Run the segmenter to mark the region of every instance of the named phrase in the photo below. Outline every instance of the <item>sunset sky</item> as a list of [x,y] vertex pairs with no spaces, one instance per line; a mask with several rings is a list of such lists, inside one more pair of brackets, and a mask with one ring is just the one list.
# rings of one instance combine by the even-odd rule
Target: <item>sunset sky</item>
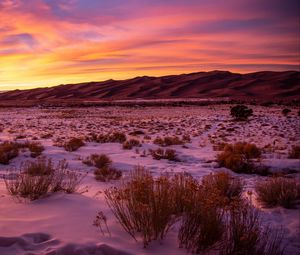
[[86,81],[100,81],[108,79],[120,79],[146,75],[158,76],[162,75],[214,70],[229,70],[235,72],[248,72],[264,70],[299,70],[299,0],[293,0],[0,0],[0,90],[31,88]]

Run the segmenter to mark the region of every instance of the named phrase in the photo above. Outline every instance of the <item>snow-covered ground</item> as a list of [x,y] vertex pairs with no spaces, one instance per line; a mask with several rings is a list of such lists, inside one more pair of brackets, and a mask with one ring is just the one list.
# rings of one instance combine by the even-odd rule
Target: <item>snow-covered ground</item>
[[[94,180],[93,168],[83,164],[82,160],[93,153],[106,154],[113,160],[113,166],[123,171],[123,179],[127,179],[129,171],[137,165],[146,166],[155,176],[165,172],[188,172],[198,179],[207,174],[220,170],[215,160],[218,145],[243,141],[254,143],[264,149],[262,164],[269,166],[274,170],[295,170],[293,174],[298,178],[300,174],[300,159],[288,159],[288,153],[292,146],[300,144],[300,118],[294,108],[287,118],[281,114],[282,107],[266,107],[252,106],[254,113],[249,122],[235,122],[230,118],[228,105],[202,107],[141,107],[69,108],[42,109],[38,108],[0,108],[0,142],[11,140],[22,141],[32,140],[41,142],[45,148],[42,154],[56,161],[66,159],[71,169],[88,173],[81,186],[88,191],[81,194],[71,194],[59,193],[31,202],[17,201],[8,194],[2,177],[0,181],[0,254],[109,254],[186,254],[185,249],[178,249],[176,229],[171,229],[163,243],[153,242],[144,250],[142,243],[137,243],[122,229],[106,204],[102,191],[123,181],[121,180],[104,183]],[[282,225],[286,232],[285,239],[287,255],[300,253],[300,209],[284,209],[280,207],[271,209],[262,208],[265,220],[276,226]],[[86,137],[91,133],[111,133],[115,131],[123,132],[130,138],[139,139],[143,146],[125,151],[120,143],[102,143],[88,142],[76,151],[70,153],[55,145],[71,137]],[[156,137],[173,136],[191,135],[191,143],[169,146],[177,152],[180,162],[174,162],[166,160],[155,160],[146,152],[159,146],[152,143]],[[111,236],[104,236],[92,224],[98,211],[103,211],[107,218]],[[0,176],[6,174],[8,170],[18,168],[21,162],[32,159],[29,152],[25,150],[8,165],[0,165]],[[238,175],[245,180],[245,191],[253,189],[255,181],[264,177],[253,175]],[[129,135],[135,131],[143,131],[142,135]],[[152,139],[145,139],[145,135],[149,136]]]

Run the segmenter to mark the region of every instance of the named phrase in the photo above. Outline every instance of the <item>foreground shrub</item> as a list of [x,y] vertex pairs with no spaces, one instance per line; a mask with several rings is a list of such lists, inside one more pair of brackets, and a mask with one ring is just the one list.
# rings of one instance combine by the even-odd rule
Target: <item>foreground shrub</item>
[[244,105],[237,105],[233,107],[232,107],[230,111],[231,116],[236,120],[240,121],[244,121],[248,119],[249,117],[253,115],[253,110]]
[[294,179],[287,178],[283,177],[271,177],[264,181],[260,181],[256,183],[255,190],[257,194],[259,201],[263,203],[266,207],[282,206],[286,208],[290,208],[294,207],[295,203],[300,199],[300,184]]
[[0,164],[9,164],[9,161],[14,158],[18,156],[19,151],[19,147],[17,143],[11,142],[2,142],[4,143],[0,144]]
[[34,162],[26,162],[21,165],[21,169],[14,174],[14,178],[5,177],[5,182],[7,190],[12,196],[16,196],[18,198],[27,198],[31,200],[35,200],[45,196],[51,193],[59,191],[63,191],[67,193],[72,193],[78,191],[79,185],[84,177],[82,174],[74,171],[67,170],[67,165],[65,161],[60,161],[55,167],[50,159],[41,158]]
[[90,166],[94,166],[98,168],[108,167],[112,162],[112,160],[105,154],[93,154],[87,158],[82,162]]
[[289,152],[289,158],[294,159],[300,159],[300,146],[293,146],[291,150]]
[[196,198],[193,202],[193,207],[185,213],[182,220],[182,224],[179,231],[178,238],[180,247],[184,247],[189,252],[196,253],[200,253],[204,254],[210,250],[220,248],[220,241],[222,237],[225,230],[224,224],[222,220],[223,212],[217,205],[217,196],[214,194],[207,194],[204,189],[200,189],[197,193]]
[[135,139],[131,139],[129,140],[124,142],[123,145],[123,149],[125,149],[129,150],[133,148],[134,147],[141,146],[140,142],[138,141],[140,140]]
[[117,180],[121,178],[122,176],[122,171],[117,169],[110,166],[105,166],[95,170],[94,172],[95,178],[97,181],[101,181],[106,182],[112,180]]
[[153,159],[157,160],[166,159],[172,161],[179,161],[178,157],[177,156],[176,151],[172,149],[165,149],[159,148],[155,150],[150,149],[149,151]]
[[82,139],[78,138],[71,138],[71,139],[64,143],[63,148],[64,146],[65,150],[70,152],[78,150],[79,148],[85,145],[85,144]]
[[162,240],[165,236],[169,228],[174,222],[173,212],[174,212],[172,199],[171,184],[168,177],[162,176],[155,180],[150,173],[141,167],[137,167],[132,173],[131,180],[121,188],[111,188],[105,191],[105,197],[108,204],[114,214],[126,232],[132,236],[136,241],[139,234],[141,235],[145,247],[153,240],[159,239]]
[[260,158],[261,154],[261,150],[254,144],[239,142],[240,143],[233,144],[229,144],[225,146],[223,152],[217,156],[217,160],[220,166],[228,168],[235,172],[240,173],[256,173],[255,170],[256,170],[252,160],[256,158]]
[[216,173],[207,175],[203,177],[202,182],[202,186],[206,192],[210,193],[214,193],[220,196],[225,199],[226,199],[226,204],[241,199],[241,197],[243,189],[243,185],[240,179],[232,177],[229,173],[223,172],[218,172]]
[[237,255],[241,254],[246,255],[281,255],[285,252],[282,246],[283,232],[280,230],[272,229],[268,226],[263,224],[263,221],[258,210],[253,207],[249,202],[244,200],[230,207],[229,211],[224,214],[224,220],[226,228],[221,243],[220,255]]

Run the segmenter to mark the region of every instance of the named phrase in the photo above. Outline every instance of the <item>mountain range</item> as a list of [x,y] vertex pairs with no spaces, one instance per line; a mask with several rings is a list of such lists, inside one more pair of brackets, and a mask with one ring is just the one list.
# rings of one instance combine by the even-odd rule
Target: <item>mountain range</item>
[[165,99],[188,98],[220,98],[241,99],[246,98],[271,100],[276,99],[285,100],[300,99],[300,71],[294,71],[277,72],[267,71],[243,74],[226,71],[213,71],[209,72],[201,72],[186,74],[155,77],[143,76],[125,80],[110,80],[99,82],[89,82],[74,84],[59,85],[51,87],[8,91],[0,93],[0,100],[65,100],[69,99],[76,100],[118,100],[141,99]]

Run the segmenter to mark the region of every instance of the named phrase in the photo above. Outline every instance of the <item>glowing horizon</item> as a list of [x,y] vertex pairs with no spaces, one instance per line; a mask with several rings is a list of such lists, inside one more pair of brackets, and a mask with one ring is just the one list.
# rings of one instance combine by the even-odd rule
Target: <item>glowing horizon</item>
[[105,80],[110,79],[124,79],[147,75],[154,76],[216,70],[227,70],[241,73],[268,70],[276,71],[299,70],[299,4],[297,0],[282,1],[278,0],[197,0],[126,0],[97,1],[91,0],[0,0],[0,90],[5,90],[52,86],[63,84]]

